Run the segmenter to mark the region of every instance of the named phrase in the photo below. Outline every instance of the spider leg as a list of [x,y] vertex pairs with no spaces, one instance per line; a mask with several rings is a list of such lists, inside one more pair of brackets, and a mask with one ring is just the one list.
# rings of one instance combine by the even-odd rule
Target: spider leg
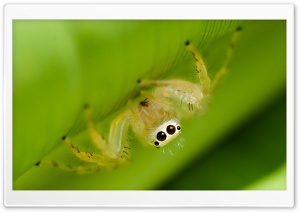
[[229,67],[232,60],[233,51],[237,40],[241,30],[241,27],[238,27],[235,31],[229,43],[229,45],[226,53],[226,57],[222,66],[218,72],[217,73],[213,81],[212,82],[211,88],[211,92],[213,92],[224,78],[226,75],[228,71],[228,67]]
[[54,161],[50,160],[43,160],[34,165],[41,167],[54,167],[63,170],[68,171],[75,172],[78,174],[85,174],[92,173],[100,169],[102,169],[108,167],[115,164],[107,163],[107,164],[89,163],[82,165],[67,165],[61,162]]
[[110,158],[103,155],[88,152],[82,151],[81,151],[76,147],[73,145],[69,137],[65,136],[62,138],[64,142],[68,147],[74,154],[76,157],[83,161],[87,162],[87,164],[86,165],[82,165],[76,166],[67,165],[63,163],[50,160],[42,160],[35,164],[37,166],[50,166],[55,167],[68,171],[74,171],[78,173],[89,173],[97,170],[98,168],[103,167],[115,165],[118,163],[117,159]]
[[[110,128],[109,137],[108,141],[110,146],[113,150],[115,152],[118,154],[118,157],[129,159],[129,153],[128,153],[130,148],[129,145],[128,131],[129,127],[129,122],[128,124],[126,113],[122,113],[122,114],[115,118],[112,122]],[[126,155],[127,156],[123,157],[122,157],[125,153]]]
[[89,107],[87,105],[85,108],[85,114],[87,119],[89,132],[91,139],[96,147],[100,150],[103,155],[109,158],[113,158],[115,159],[119,157],[118,152],[115,151],[108,143],[102,135],[100,135],[96,129],[94,122],[91,116],[91,112]]
[[124,162],[129,159],[129,156],[123,158],[124,154],[128,154],[128,149],[127,152],[124,148],[129,146],[128,137],[127,137],[129,126],[127,119],[126,113],[123,113],[118,116],[111,122],[109,136],[108,141],[106,141],[102,135],[100,135],[96,129],[90,113],[90,109],[86,106],[85,112],[88,122],[88,126],[90,134],[91,139],[95,145],[107,159],[102,159],[102,161],[109,161],[112,159],[119,163],[120,162]]
[[99,161],[102,161],[103,165],[112,162],[117,160],[115,159],[106,157],[106,156],[98,154],[82,151],[81,151],[76,147],[73,145],[70,138],[66,136],[64,136],[63,139],[64,142],[68,147],[74,154],[76,157],[86,162],[91,163],[99,163]]
[[201,86],[202,86],[203,93],[205,94],[209,93],[211,82],[211,80],[209,76],[208,75],[206,67],[201,55],[200,54],[192,44],[188,41],[187,40],[186,45],[187,49],[192,53],[196,61],[196,68]]
[[124,114],[121,115],[112,121],[109,139],[108,143],[97,131],[94,123],[91,117],[90,113],[90,109],[86,106],[85,113],[87,118],[89,131],[91,138],[95,145],[100,151],[100,154],[91,153],[89,152],[81,151],[76,147],[72,143],[70,138],[66,136],[62,138],[64,142],[75,156],[81,160],[87,163],[86,165],[74,166],[70,166],[59,162],[43,160],[36,163],[36,166],[41,166],[39,165],[57,167],[69,171],[74,171],[78,173],[89,173],[101,169],[111,167],[118,165],[124,165],[130,159],[129,154],[130,148],[128,144],[128,140],[125,136],[128,131],[128,127],[129,127]]

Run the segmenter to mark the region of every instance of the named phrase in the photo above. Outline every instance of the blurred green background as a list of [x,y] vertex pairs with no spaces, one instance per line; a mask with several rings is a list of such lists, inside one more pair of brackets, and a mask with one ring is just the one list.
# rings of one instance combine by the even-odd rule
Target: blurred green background
[[[141,21],[123,20],[118,21],[100,20],[91,21],[15,20],[13,24],[13,190],[140,190],[144,189],[155,190],[286,190],[286,21],[243,21],[231,20],[199,21],[193,20],[155,21],[145,20]],[[61,137],[67,134],[81,150],[95,151],[89,140],[82,108],[87,103],[92,106],[93,117],[98,124],[99,131],[107,136],[111,119],[125,109],[128,99],[138,99],[140,88],[137,84],[138,78],[165,79],[179,78],[196,82],[195,61],[184,45],[186,40],[190,40],[203,56],[208,68],[209,75],[212,79],[223,63],[230,38],[237,26],[242,26],[242,31],[236,46],[231,66],[226,79],[213,96],[213,100],[206,114],[182,121],[183,148],[169,147],[172,152],[164,154],[159,150],[145,147],[134,138],[132,142],[132,161],[127,167],[84,175],[80,175],[50,167],[37,167],[33,165],[44,158],[70,164],[81,164],[61,141]]]

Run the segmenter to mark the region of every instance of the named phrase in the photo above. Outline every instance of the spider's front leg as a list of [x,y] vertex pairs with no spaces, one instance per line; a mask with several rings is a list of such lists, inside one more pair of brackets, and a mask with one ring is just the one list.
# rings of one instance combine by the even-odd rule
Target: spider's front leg
[[230,40],[228,48],[227,47],[226,57],[221,68],[220,68],[216,74],[212,83],[210,91],[211,93],[215,91],[218,86],[222,81],[226,75],[228,71],[228,69],[231,63],[234,49],[238,38],[242,29],[241,27],[237,27]]
[[67,165],[63,163],[51,160],[42,160],[35,164],[37,166],[49,166],[56,167],[68,171],[73,171],[80,174],[84,174],[93,172],[99,170],[125,164],[130,158],[129,152],[130,148],[128,144],[128,140],[127,136],[129,124],[127,123],[125,114],[122,114],[116,118],[112,121],[110,131],[108,143],[104,138],[104,137],[97,132],[96,128],[91,116],[89,107],[85,107],[85,112],[88,123],[88,125],[90,136],[96,148],[100,150],[99,154],[83,151],[74,146],[71,140],[68,136],[63,136],[62,139],[74,155],[81,160],[86,163],[83,165]]
[[185,44],[188,50],[191,52],[195,59],[196,63],[196,70],[199,78],[200,84],[202,88],[204,95],[209,93],[210,91],[211,84],[211,80],[209,76],[208,75],[206,66],[202,57],[200,54],[192,44],[188,41]]
[[108,141],[106,141],[104,137],[99,134],[92,119],[90,112],[90,108],[86,106],[85,113],[87,118],[89,131],[91,139],[96,147],[99,149],[104,156],[111,159],[116,160],[117,163],[121,163],[124,162],[123,158],[129,158],[129,154],[128,152],[130,148],[129,145],[128,135],[129,124],[125,113],[123,113],[118,116],[111,122],[109,136]]

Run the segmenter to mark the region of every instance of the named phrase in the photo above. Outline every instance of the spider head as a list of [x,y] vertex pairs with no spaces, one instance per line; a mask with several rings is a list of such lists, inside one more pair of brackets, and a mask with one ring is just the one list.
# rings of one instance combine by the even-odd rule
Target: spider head
[[154,130],[153,131],[150,136],[151,136],[152,143],[150,143],[151,145],[156,147],[157,148],[165,146],[167,144],[179,135],[181,128],[178,121],[176,119],[172,119],[164,122]]

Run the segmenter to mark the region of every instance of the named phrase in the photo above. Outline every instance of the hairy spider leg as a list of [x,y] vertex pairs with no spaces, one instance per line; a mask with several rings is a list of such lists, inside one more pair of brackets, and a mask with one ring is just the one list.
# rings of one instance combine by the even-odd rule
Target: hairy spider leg
[[[64,142],[68,147],[74,154],[76,157],[86,162],[91,163],[86,166],[86,173],[90,170],[94,170],[96,168],[92,166],[106,166],[110,165],[115,162],[115,160],[110,158],[105,157],[102,155],[97,154],[83,151],[81,151],[72,144],[70,139],[66,136],[65,136],[62,138]],[[75,166],[65,165],[64,163],[50,160],[42,160],[35,164],[37,166],[50,166],[59,168],[65,170],[70,171],[74,171],[78,173],[82,172],[84,168],[84,166]]]
[[43,167],[54,167],[58,168],[62,170],[75,172],[79,174],[84,174],[94,172],[98,170],[99,168],[99,167],[96,163],[92,163],[83,165],[71,166],[73,165],[67,165],[63,163],[50,160],[42,160],[36,164],[36,166]]
[[118,116],[111,122],[109,136],[108,141],[105,140],[103,136],[99,134],[95,127],[95,125],[91,116],[89,107],[86,107],[85,110],[86,117],[88,122],[88,126],[90,134],[91,139],[97,148],[100,150],[104,157],[102,161],[110,163],[112,159],[116,163],[120,165],[126,163],[130,158],[129,149],[130,151],[129,142],[129,138],[127,137],[128,133],[129,125],[128,119],[126,113],[123,113]]
[[188,41],[187,40],[186,45],[187,49],[191,52],[194,57],[196,61],[196,68],[201,86],[202,86],[202,90],[204,94],[204,95],[210,92],[211,80],[209,76],[208,75],[206,67],[201,55],[200,54],[192,44]]
[[86,162],[91,163],[96,163],[101,166],[105,166],[107,164],[115,163],[116,159],[109,158],[104,156],[104,155],[97,154],[83,151],[81,151],[71,143],[71,141],[69,137],[64,136],[63,139],[65,143],[68,147],[74,154],[76,157]]
[[87,105],[85,108],[85,114],[87,119],[89,132],[91,139],[96,147],[100,150],[103,155],[109,158],[115,158],[113,159],[119,158],[119,154],[110,146],[102,135],[100,135],[96,129],[94,122],[91,116],[90,108]]
[[228,71],[228,69],[232,60],[233,51],[237,40],[239,36],[240,32],[242,28],[240,27],[238,27],[233,34],[228,46],[225,59],[223,64],[219,71],[217,73],[212,83],[211,88],[211,93],[214,91],[224,78],[226,75]]
[[[127,122],[125,122],[125,116],[126,115],[122,114],[112,121],[109,139],[111,143],[107,144],[106,142],[98,133],[95,128],[94,123],[90,115],[89,109],[85,108],[85,112],[87,117],[89,129],[91,137],[96,147],[100,150],[102,154],[98,154],[82,151],[73,145],[70,138],[64,135],[62,139],[74,155],[78,158],[88,163],[85,165],[73,166],[62,164],[64,163],[48,160],[42,160],[35,164],[37,166],[50,166],[59,168],[65,170],[70,171],[74,171],[80,174],[90,173],[104,167],[112,167],[116,165],[120,165],[129,159],[129,153],[130,148],[128,145],[128,140],[124,136],[127,132],[129,126]],[[99,140],[93,140],[94,138]]]
[[109,140],[108,138],[109,145],[115,152],[118,156],[120,159],[120,157],[128,160],[130,157],[129,151],[130,149],[129,144],[129,140],[130,140],[128,136],[129,123],[127,119],[128,119],[126,113],[122,113],[111,122],[109,136]]

